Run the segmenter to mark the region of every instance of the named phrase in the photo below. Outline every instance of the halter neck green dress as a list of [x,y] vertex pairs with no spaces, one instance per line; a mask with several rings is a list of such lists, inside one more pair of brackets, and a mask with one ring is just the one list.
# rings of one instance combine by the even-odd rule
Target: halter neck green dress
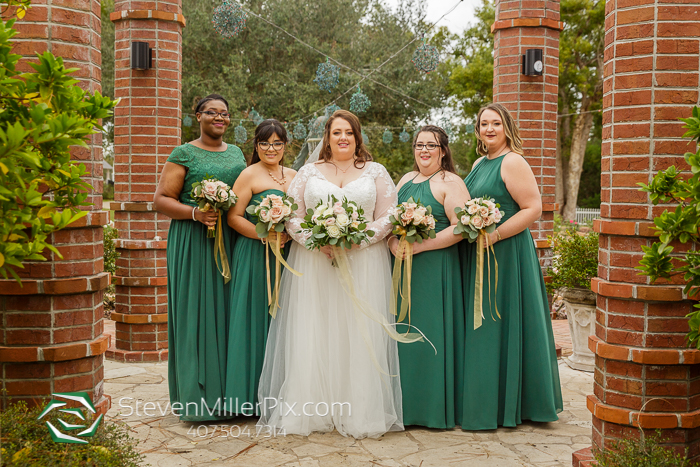
[[[495,267],[493,255],[489,255],[491,274],[491,304],[489,298],[487,276],[483,280],[483,325],[474,331],[474,288],[476,273],[476,243],[459,242],[464,283],[466,320],[462,428],[469,430],[482,430],[495,429],[499,426],[514,427],[526,420],[541,422],[555,421],[563,406],[555,347],[546,291],[540,266],[529,228],[520,233],[498,242],[493,246],[498,264],[498,290],[495,294]],[[520,210],[502,180],[500,171],[505,155],[494,159],[482,158],[466,178],[465,182],[472,198],[488,196],[495,199],[504,213],[501,225]],[[488,274],[485,255],[484,276]],[[497,317],[495,307],[496,303],[501,317]]]
[[[226,398],[232,414],[253,415],[257,413],[255,409],[258,398],[258,385],[263,364],[269,323],[272,318],[269,313],[267,289],[267,276],[265,264],[265,245],[258,239],[254,239],[239,235],[233,251],[233,259],[231,263],[232,278],[230,292],[230,324],[228,334],[228,361],[226,375]],[[249,206],[257,206],[262,199],[269,194],[284,195],[283,191],[276,189],[269,189],[252,196]],[[270,250],[269,259],[271,285],[274,286],[275,276],[275,258]],[[245,219],[257,224],[257,217],[246,212]]]
[[[172,219],[168,233],[167,252],[168,341],[168,379],[171,404],[182,403],[181,420],[192,421],[216,420],[226,417],[223,411],[224,380],[226,372],[227,334],[230,282],[226,285],[214,261],[214,238],[207,238],[207,226],[189,219],[179,220]],[[190,196],[192,185],[208,176],[214,177],[232,186],[241,172],[247,165],[240,148],[230,144],[224,152],[207,151],[190,144],[184,144],[174,149],[167,161],[183,166],[187,169],[183,187],[179,197],[181,203],[195,207],[196,203]],[[226,212],[222,212],[222,225],[224,243],[229,261],[237,235],[226,223]]]
[[[434,428],[449,429],[459,424],[458,416],[461,411],[461,403],[464,342],[464,311],[462,285],[457,243],[447,248],[419,253],[413,257],[411,289],[411,325],[415,326],[430,340],[437,350],[437,354],[429,342],[419,342],[408,344],[398,344],[404,425],[417,425]],[[398,203],[406,202],[410,197],[426,206],[431,206],[436,223],[435,233],[451,227],[443,206],[433,197],[429,179],[420,183],[406,182],[398,192]]]

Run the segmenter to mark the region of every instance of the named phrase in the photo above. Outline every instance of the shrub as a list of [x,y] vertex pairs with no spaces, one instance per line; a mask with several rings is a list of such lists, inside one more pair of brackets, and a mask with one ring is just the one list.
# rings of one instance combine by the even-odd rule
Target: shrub
[[104,238],[103,242],[104,250],[104,270],[111,273],[113,276],[116,272],[116,261],[120,256],[116,249],[114,240],[118,237],[118,230],[110,224],[104,226]]
[[599,467],[690,467],[690,463],[683,456],[676,453],[671,449],[661,446],[661,432],[657,431],[655,435],[644,436],[639,440],[625,439],[619,442],[612,443],[612,449],[604,451],[600,450],[596,451],[595,458]]
[[564,287],[573,288],[590,288],[591,278],[597,276],[598,262],[598,234],[593,232],[585,234],[580,234],[570,229],[566,234],[561,234],[549,237],[553,255],[552,266],[548,268],[547,273],[552,280],[547,285],[548,293],[553,294],[554,290]]

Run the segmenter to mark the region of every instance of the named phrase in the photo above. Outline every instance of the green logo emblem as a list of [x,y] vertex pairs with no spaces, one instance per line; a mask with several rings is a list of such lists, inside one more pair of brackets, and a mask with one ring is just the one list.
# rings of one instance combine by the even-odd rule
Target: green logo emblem
[[[84,424],[77,423],[77,424],[67,422],[61,419],[58,420],[63,430],[69,431],[73,431],[81,429],[76,435],[83,438],[88,438],[94,435],[104,415],[99,415],[95,421],[88,427]],[[60,412],[72,415],[85,422],[85,416],[82,408],[74,408],[60,409],[60,407],[66,406],[66,402],[56,399],[52,399],[47,405],[38,418],[39,420],[54,409],[58,409]],[[53,393],[52,396],[81,403],[89,411],[95,415],[96,411],[87,392],[73,392],[71,393]],[[48,421],[45,421],[53,441],[59,443],[69,443],[88,444],[87,440],[66,434],[62,432]]]

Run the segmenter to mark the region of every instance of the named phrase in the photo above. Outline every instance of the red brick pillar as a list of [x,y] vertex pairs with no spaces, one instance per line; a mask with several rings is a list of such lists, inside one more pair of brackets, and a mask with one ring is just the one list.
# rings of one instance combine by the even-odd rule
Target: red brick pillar
[[[115,202],[111,204],[115,210],[115,227],[120,231],[116,245],[121,257],[117,260],[115,312],[111,315],[116,322],[116,346],[109,349],[107,357],[129,361],[158,361],[167,359],[167,317],[166,242],[169,220],[166,216],[156,213],[152,202],[159,175],[166,160],[173,149],[180,144],[181,66],[181,31],[185,24],[180,0],[151,1],[117,0],[111,18],[115,25],[115,94],[121,101],[115,112]],[[147,42],[153,50],[152,68],[148,70],[130,69],[131,45],[134,41]]]
[[[587,403],[593,415],[593,448],[609,447],[614,440],[640,437],[639,426],[649,432],[659,427],[680,452],[689,447],[689,458],[700,458],[700,352],[685,347],[685,335],[688,330],[686,315],[693,305],[683,293],[679,277],[675,282],[661,281],[652,284],[635,269],[642,257],[641,246],[654,243],[652,218],[668,207],[652,205],[646,194],[639,191],[638,182],[648,183],[658,171],[673,165],[684,168],[683,153],[696,150],[682,136],[684,131],[678,117],[690,117],[692,106],[698,103],[700,27],[700,3],[677,2],[649,3],[609,0],[606,5],[604,71],[601,219],[594,224],[600,234],[599,277],[593,280],[592,290],[598,293],[596,332],[589,340],[589,346],[596,355],[594,394],[588,396]],[[676,252],[683,252],[683,246],[676,245]]]
[[[2,386],[2,407],[13,401],[24,400],[31,404],[56,392],[86,391],[99,411],[106,412],[110,406],[110,397],[103,394],[103,355],[108,345],[108,336],[103,333],[103,289],[109,285],[109,274],[103,271],[103,239],[102,226],[108,222],[107,214],[102,211],[102,167],[101,134],[92,136],[89,149],[80,148],[73,150],[73,159],[85,164],[89,174],[84,180],[94,187],[87,200],[95,205],[84,208],[89,211],[87,216],[51,237],[51,241],[63,255],[63,260],[47,251],[48,262],[25,262],[25,269],[16,271],[22,278],[23,288],[13,280],[0,280],[0,358]],[[73,76],[79,78],[81,87],[90,91],[101,90],[100,13],[100,0],[36,0],[24,19],[14,25],[19,32],[13,52],[27,57],[19,66],[20,71],[35,71],[27,64],[34,60],[35,53],[51,52],[58,57],[63,57],[66,68],[80,68]]]
[[[495,0],[496,19],[492,27],[494,35],[494,72],[493,101],[502,104],[509,109],[518,124],[524,143],[525,156],[537,179],[542,196],[543,210],[542,216],[530,229],[537,246],[541,262],[548,247],[547,236],[551,235],[553,227],[553,215],[557,208],[555,201],[555,179],[557,124],[559,34],[563,26],[560,20],[559,1]],[[542,76],[526,76],[522,74],[522,57],[527,49],[543,49],[543,65]]]

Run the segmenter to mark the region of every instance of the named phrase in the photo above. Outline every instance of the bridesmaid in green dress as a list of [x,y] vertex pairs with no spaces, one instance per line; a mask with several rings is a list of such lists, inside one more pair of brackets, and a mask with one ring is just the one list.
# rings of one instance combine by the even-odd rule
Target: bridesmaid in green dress
[[[514,427],[526,420],[541,422],[555,421],[563,407],[555,348],[544,282],[529,226],[541,216],[541,198],[535,176],[523,156],[522,141],[513,119],[507,109],[499,104],[491,104],[480,110],[477,120],[477,150],[483,157],[477,160],[465,183],[472,197],[492,196],[500,205],[504,215],[496,230],[487,239],[493,246],[498,264],[498,292],[488,299],[487,278],[484,278],[483,325],[474,330],[474,288],[476,273],[476,243],[461,242],[460,249],[465,291],[466,321],[462,428],[469,430],[495,429],[499,426]],[[489,255],[492,287],[496,281],[493,255]],[[495,304],[501,317],[496,316]]]
[[[246,206],[256,206],[268,194],[284,195],[297,172],[283,166],[285,146],[288,141],[287,132],[281,123],[271,118],[262,122],[256,129],[254,139],[254,150],[250,166],[244,170],[233,188],[239,199],[236,205],[228,212],[228,224],[240,234],[233,251],[232,269],[232,286],[230,290],[230,323],[228,334],[228,362],[226,374],[226,396],[233,414],[252,415],[257,413],[258,384],[263,364],[270,317],[268,310],[267,277],[265,263],[265,245],[257,235],[255,229],[256,218],[246,213]],[[275,282],[274,256],[270,253],[271,285]],[[283,232],[281,241],[286,242],[290,238]]]
[[[436,238],[413,244],[414,252],[411,286],[411,325],[421,330],[437,349],[437,355],[430,343],[399,344],[400,375],[403,401],[403,425],[419,425],[434,428],[452,428],[459,423],[464,344],[464,311],[462,285],[457,244],[462,236],[452,234],[458,220],[454,208],[465,204],[470,194],[456,173],[445,131],[439,127],[430,125],[422,128],[414,140],[414,170],[403,177],[398,186],[398,203],[406,202],[410,197],[426,206],[431,206],[435,222]],[[390,250],[396,256],[399,241],[393,236],[389,241]]]
[[[213,93],[201,100],[195,110],[201,133],[201,138],[175,148],[164,166],[154,200],[156,210],[172,219],[168,234],[167,257],[168,328],[169,353],[168,358],[168,378],[171,404],[184,421],[218,420],[226,417],[223,398],[226,368],[227,338],[226,330],[230,288],[217,268],[214,257],[214,238],[207,238],[207,228],[216,224],[217,214],[213,212],[201,212],[190,195],[192,184],[210,175],[232,186],[245,166],[245,158],[238,147],[223,142],[223,135],[230,123],[227,100]],[[227,226],[223,212],[222,230],[227,255],[230,259],[236,234]]]

